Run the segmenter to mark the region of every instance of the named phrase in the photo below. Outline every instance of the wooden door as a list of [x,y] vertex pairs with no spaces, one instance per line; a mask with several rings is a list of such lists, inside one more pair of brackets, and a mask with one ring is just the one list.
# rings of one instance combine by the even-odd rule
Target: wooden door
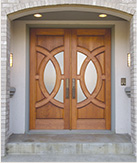
[[110,107],[111,94],[110,85],[111,72],[110,67],[111,67],[110,58],[110,29],[31,29],[30,32],[30,129],[93,129],[110,129],[111,124]]
[[70,31],[62,29],[31,29],[30,34],[30,129],[70,129],[70,109],[69,111],[70,105],[70,99],[65,97],[66,91],[65,86],[69,84],[66,79],[70,79],[70,60],[69,56],[70,56],[69,52],[70,44]]
[[72,31],[72,65],[73,69],[72,72],[72,84],[75,88],[75,98],[72,98],[72,129],[110,129],[111,127],[111,80],[110,82],[111,76],[111,55],[110,46],[111,48],[110,39],[110,29],[78,29]]

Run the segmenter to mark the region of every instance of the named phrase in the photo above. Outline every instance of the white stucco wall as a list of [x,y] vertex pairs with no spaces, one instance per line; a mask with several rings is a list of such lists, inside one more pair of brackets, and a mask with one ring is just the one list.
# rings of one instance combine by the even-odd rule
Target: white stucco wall
[[125,86],[121,86],[121,78],[126,78],[127,82],[126,86],[128,87],[130,86],[130,69],[131,68],[127,67],[127,54],[129,51],[129,42],[126,40],[129,40],[129,29],[128,24],[122,22],[120,26],[119,22],[117,26],[116,24],[115,39],[116,37],[115,44],[115,92],[115,110],[116,122],[115,120],[116,128],[116,132],[119,133],[130,133],[130,124],[131,126],[130,119],[130,98],[128,98],[124,91],[125,87]]
[[[130,86],[130,68],[127,67],[127,54],[129,51],[129,23],[124,21],[115,21],[111,22],[109,21],[103,22],[99,21],[99,22],[94,21],[92,22],[84,22],[86,24],[93,26],[91,25],[115,25],[115,28],[113,42],[112,47],[113,45],[113,55],[115,55],[113,62],[115,63],[114,70],[115,68],[115,74],[112,74],[115,80],[114,82],[115,92],[115,115],[111,115],[115,117],[115,129],[116,133],[130,133],[130,100],[124,92],[125,86],[121,86],[121,78],[124,77],[127,79],[127,86]],[[16,93],[10,101],[10,129],[11,133],[24,133],[25,131],[25,125],[26,121],[25,116],[26,108],[26,98],[25,96],[26,86],[26,41],[27,37],[26,32],[26,24],[36,24],[36,22],[32,21],[27,22],[23,21],[14,21],[12,25],[11,46],[11,51],[13,54],[13,66],[11,69],[11,86],[14,86],[16,89]],[[47,24],[50,22],[42,21],[41,22],[37,22],[37,24]],[[82,24],[84,23],[80,21],[76,24]],[[54,21],[53,24],[58,24],[60,23]],[[74,22],[70,22],[70,24],[76,23],[77,22],[75,20]],[[63,23],[66,24],[66,22]]]
[[17,23],[13,23],[12,29],[11,46],[11,51],[13,54],[13,67],[11,67],[11,87],[15,87],[16,88],[16,92],[13,97],[10,101],[10,128],[11,132],[16,133],[24,133],[25,129],[25,86],[26,64],[26,35],[25,24]]

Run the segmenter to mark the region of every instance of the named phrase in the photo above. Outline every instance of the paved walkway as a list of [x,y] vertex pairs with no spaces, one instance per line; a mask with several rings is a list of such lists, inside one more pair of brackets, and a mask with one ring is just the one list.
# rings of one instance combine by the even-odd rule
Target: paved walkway
[[135,162],[135,157],[130,155],[7,155],[6,157],[2,157],[2,162]]

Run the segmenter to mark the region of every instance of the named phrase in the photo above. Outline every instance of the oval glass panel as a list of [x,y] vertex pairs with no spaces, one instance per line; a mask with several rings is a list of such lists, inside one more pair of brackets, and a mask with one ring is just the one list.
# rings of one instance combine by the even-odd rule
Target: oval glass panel
[[86,98],[86,97],[83,92],[80,85],[80,81],[78,79],[77,82],[77,103],[84,101]]
[[84,54],[80,52],[77,52],[77,74],[79,75],[80,74],[80,70],[82,65],[84,61],[87,56]]
[[61,80],[61,84],[59,89],[55,97],[53,98],[56,100],[63,103],[64,101],[64,97],[63,99],[64,95],[63,92],[64,84],[64,80]]
[[64,52],[63,51],[59,53],[54,56],[57,60],[60,66],[61,72],[61,74],[64,74]]
[[97,82],[97,71],[95,66],[93,62],[91,61],[90,61],[87,66],[85,72],[85,83],[87,88],[90,93],[91,94],[94,90],[96,86]]
[[50,59],[45,67],[44,74],[44,83],[46,88],[50,95],[53,90],[55,86],[56,80],[56,73],[55,68],[52,62],[51,61]]

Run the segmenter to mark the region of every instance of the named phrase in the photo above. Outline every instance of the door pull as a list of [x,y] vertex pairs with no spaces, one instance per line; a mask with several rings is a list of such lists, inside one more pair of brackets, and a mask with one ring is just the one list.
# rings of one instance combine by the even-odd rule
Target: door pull
[[66,99],[69,99],[69,78],[67,78],[66,81]]
[[75,79],[73,77],[72,82],[72,98],[75,99]]

